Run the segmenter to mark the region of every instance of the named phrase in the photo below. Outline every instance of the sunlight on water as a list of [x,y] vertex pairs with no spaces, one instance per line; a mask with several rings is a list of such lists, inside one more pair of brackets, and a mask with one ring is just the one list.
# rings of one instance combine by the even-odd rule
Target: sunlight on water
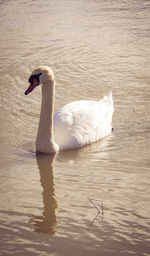
[[[150,209],[149,205],[150,131],[150,98],[149,81],[150,59],[149,52],[150,10],[149,1],[88,1],[82,0],[64,1],[0,1],[0,100],[1,104],[0,115],[1,168],[0,175],[0,255],[65,255],[82,255],[91,256],[95,255],[148,256],[150,249],[149,223]],[[55,111],[72,100],[89,99],[99,100],[112,90],[115,110],[113,117],[114,132],[106,138],[81,149],[63,152],[55,156],[35,155],[35,141],[39,119],[41,100],[41,89],[37,87],[29,97],[24,96],[30,74],[39,65],[49,65],[54,71],[56,82],[56,100]]]

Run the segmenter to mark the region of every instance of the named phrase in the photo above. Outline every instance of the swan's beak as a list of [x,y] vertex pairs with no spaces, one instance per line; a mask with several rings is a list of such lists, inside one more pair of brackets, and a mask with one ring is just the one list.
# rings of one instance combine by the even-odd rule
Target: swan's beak
[[28,89],[25,91],[25,95],[29,94],[30,92],[34,90],[35,87],[39,85],[38,81],[35,79],[33,79],[33,83],[29,85]]

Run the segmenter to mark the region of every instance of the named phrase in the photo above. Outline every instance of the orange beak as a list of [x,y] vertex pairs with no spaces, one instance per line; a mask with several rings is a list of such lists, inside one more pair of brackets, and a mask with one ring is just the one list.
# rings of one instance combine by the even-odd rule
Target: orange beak
[[39,84],[39,82],[35,79],[33,79],[33,83],[29,85],[28,89],[25,91],[25,95],[29,94],[30,92],[34,90],[34,88],[38,86]]

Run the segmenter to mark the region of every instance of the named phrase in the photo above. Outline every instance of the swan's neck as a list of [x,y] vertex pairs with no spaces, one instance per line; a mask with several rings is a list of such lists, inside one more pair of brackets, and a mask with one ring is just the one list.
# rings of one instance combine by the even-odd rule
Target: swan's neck
[[37,136],[36,143],[36,150],[40,152],[47,153],[56,153],[58,150],[58,145],[54,142],[53,131],[53,117],[54,111],[55,91],[55,82],[52,82],[50,81],[42,85],[42,102],[41,109],[40,118]]

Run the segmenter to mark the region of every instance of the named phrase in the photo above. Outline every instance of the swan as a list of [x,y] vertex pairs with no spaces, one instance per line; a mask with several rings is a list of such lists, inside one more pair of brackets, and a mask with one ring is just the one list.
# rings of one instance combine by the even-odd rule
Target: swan
[[60,151],[70,149],[83,147],[85,145],[90,144],[110,134],[112,130],[112,126],[111,125],[113,112],[114,110],[112,97],[112,93],[102,99],[98,101],[90,100],[84,100],[76,101],[69,103],[64,106],[54,114],[55,88],[55,80],[53,72],[49,67],[45,66],[41,66],[34,70],[31,75],[29,79],[30,84],[28,88],[25,92],[25,95],[29,94],[32,91],[40,84],[42,84],[42,98],[40,118],[36,140],[36,152],[56,154]]

